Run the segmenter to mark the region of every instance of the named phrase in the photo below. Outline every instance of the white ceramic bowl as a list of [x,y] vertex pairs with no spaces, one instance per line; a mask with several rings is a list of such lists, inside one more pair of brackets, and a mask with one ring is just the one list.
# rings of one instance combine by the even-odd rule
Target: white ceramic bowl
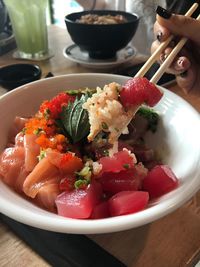
[[[159,112],[162,119],[156,134],[147,136],[146,141],[157,149],[163,156],[164,162],[168,164],[180,179],[180,186],[153,203],[146,209],[140,212],[134,214],[97,220],[80,220],[61,217],[55,214],[46,211],[34,205],[21,197],[4,184],[0,182],[0,212],[20,222],[43,229],[59,232],[68,233],[105,233],[118,231],[137,227],[154,221],[170,213],[182,205],[194,195],[200,187],[200,118],[199,114],[192,106],[175,94],[163,88],[164,92],[164,96],[158,105],[155,106],[155,110]],[[50,78],[30,83],[12,91],[0,98],[0,125],[1,129],[0,134],[0,152],[5,148],[9,128],[12,124],[15,115],[28,116],[35,113],[43,100],[51,98],[59,92],[68,89],[77,89],[77,88],[102,86],[109,82],[115,81],[122,84],[128,79],[128,77],[106,74],[73,74],[58,77]]]

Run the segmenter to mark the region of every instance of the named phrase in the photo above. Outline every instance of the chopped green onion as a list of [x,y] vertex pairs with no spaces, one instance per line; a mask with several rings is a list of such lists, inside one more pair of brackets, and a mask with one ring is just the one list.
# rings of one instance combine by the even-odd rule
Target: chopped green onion
[[50,110],[48,108],[46,109],[45,110],[44,115],[45,119],[48,119],[50,114]]
[[88,180],[84,180],[81,179],[77,180],[74,184],[75,188],[78,189],[83,188],[81,187],[86,187],[89,183],[89,181]]
[[109,156],[109,150],[104,150],[103,153],[104,156]]
[[27,129],[24,127],[21,132],[24,134],[25,134]]
[[90,170],[90,167],[89,166],[85,166],[79,173],[80,176],[86,176]]
[[129,169],[130,167],[130,165],[128,164],[124,164],[123,166],[125,169]]
[[45,150],[41,150],[39,157],[38,155],[38,160],[41,161],[42,159],[46,157],[46,151]]
[[43,130],[40,128],[38,128],[34,130],[33,133],[33,134],[38,135],[39,135],[39,133]]

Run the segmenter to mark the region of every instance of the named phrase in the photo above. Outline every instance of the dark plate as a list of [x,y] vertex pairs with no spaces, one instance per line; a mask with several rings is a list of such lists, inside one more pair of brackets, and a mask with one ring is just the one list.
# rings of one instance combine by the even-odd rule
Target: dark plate
[[15,64],[11,65],[8,65],[0,68],[0,85],[9,90],[11,90],[17,87],[30,82],[37,80],[41,78],[41,70],[39,66],[38,65],[28,64]]

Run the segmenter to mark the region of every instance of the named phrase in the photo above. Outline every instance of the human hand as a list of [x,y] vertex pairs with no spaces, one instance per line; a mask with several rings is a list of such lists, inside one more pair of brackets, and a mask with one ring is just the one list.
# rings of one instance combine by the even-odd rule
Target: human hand
[[175,38],[163,52],[160,56],[158,60],[160,65],[170,53],[179,38],[183,36],[188,38],[187,43],[177,56],[167,72],[175,74],[178,85],[187,93],[191,93],[200,95],[200,21],[181,15],[170,14],[169,12],[162,8],[158,6],[156,21],[154,25],[154,33],[156,37],[156,41],[153,42],[151,49],[152,53],[156,50],[160,43],[166,40],[170,34],[174,34]]

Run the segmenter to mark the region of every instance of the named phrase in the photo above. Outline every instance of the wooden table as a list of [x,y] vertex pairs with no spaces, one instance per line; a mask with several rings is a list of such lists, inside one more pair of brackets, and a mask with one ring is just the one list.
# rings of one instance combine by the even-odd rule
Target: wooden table
[[[200,260],[200,192],[198,192],[189,202],[171,214],[155,222],[142,227],[126,231],[111,234],[93,235],[88,236],[102,246],[108,251],[114,255],[129,267],[177,267],[194,266],[197,261]],[[19,267],[32,266],[50,266],[29,247],[9,230],[6,225],[0,224],[0,266]],[[86,68],[71,61],[63,57],[63,48],[72,43],[66,31],[56,26],[50,26],[49,31],[49,45],[55,55],[48,60],[34,63],[39,64],[42,69],[43,78],[47,73],[51,72],[55,75],[83,72],[96,72],[96,70]],[[174,84],[170,89],[187,100],[200,112],[200,99],[194,96],[184,95],[178,86]],[[13,63],[25,62],[18,60],[12,58],[12,51],[0,57],[0,66]],[[0,93],[6,93],[5,89],[0,88]]]

